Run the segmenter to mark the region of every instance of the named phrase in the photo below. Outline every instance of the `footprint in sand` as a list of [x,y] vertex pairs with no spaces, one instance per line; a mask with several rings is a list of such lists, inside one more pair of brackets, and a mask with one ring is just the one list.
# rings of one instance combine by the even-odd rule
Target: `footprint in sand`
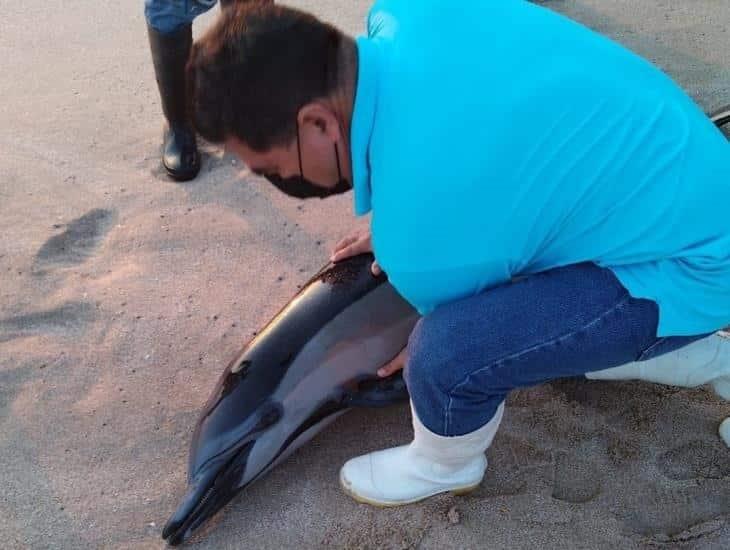
[[695,486],[670,489],[654,487],[637,487],[631,502],[622,505],[622,521],[635,533],[662,543],[673,542],[685,542],[706,536],[722,528],[725,524],[723,518],[730,510],[730,481],[713,481],[699,483]]
[[664,476],[670,479],[677,480],[704,479],[720,479],[724,477],[730,477],[730,452],[718,441],[709,442],[697,440],[681,445],[661,455],[657,461],[657,466]]
[[55,267],[64,267],[76,265],[82,263],[89,258],[111,227],[115,217],[115,211],[103,209],[93,209],[82,216],[70,222],[64,232],[47,240],[36,254],[33,271],[37,274],[41,274],[47,269]]
[[6,341],[16,338],[35,334],[53,332],[74,332],[79,330],[83,324],[93,320],[94,309],[90,304],[82,302],[70,302],[54,309],[36,312],[0,319],[0,342]]
[[607,429],[604,433],[602,438],[606,449],[606,456],[613,465],[620,466],[631,461],[641,460],[642,456],[645,451],[640,441],[626,437],[625,432]]
[[590,462],[568,454],[564,452],[559,452],[556,457],[552,497],[558,500],[574,503],[584,503],[593,500],[601,493],[602,481],[598,468]]
[[529,486],[532,479],[539,476],[542,470],[550,468],[552,457],[550,451],[542,449],[524,437],[516,436],[506,432],[500,434],[498,443],[490,449],[489,454],[490,472],[481,486],[478,493],[484,497],[491,497],[523,494]]

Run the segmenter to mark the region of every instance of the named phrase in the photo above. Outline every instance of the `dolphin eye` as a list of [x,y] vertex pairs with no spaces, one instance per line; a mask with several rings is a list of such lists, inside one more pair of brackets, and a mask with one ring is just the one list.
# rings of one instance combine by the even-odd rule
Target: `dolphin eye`
[[265,429],[278,422],[281,417],[280,409],[272,405],[262,416],[259,421],[255,426],[254,431],[257,431]]
[[234,368],[231,372],[237,374],[242,377],[248,376],[248,372],[251,365],[251,360],[243,360],[239,365]]
[[243,360],[242,362],[232,369],[223,382],[218,402],[219,401],[231,393],[248,374],[251,363],[249,360]]

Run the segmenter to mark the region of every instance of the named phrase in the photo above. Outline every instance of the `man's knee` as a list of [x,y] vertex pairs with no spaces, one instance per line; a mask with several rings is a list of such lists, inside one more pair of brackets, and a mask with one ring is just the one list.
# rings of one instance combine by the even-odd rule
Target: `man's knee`
[[420,319],[409,338],[408,349],[408,359],[405,371],[405,379],[412,394],[434,398],[436,393],[445,395],[458,381],[457,371],[458,357],[453,353],[454,349],[450,344],[455,334],[446,324],[444,319],[432,314]]
[[455,398],[495,392],[501,394],[516,385],[514,360],[503,360],[500,351],[503,339],[497,326],[490,330],[485,320],[471,318],[462,307],[447,305],[436,310],[418,322],[411,335],[408,346],[408,359],[405,376],[409,389],[414,387],[416,394],[427,395],[432,398],[437,394]]
[[485,368],[484,354],[477,354],[469,342],[469,335],[460,330],[454,317],[446,314],[446,309],[420,319],[409,339],[408,360],[404,374],[415,409],[422,423],[433,432],[443,435],[459,435],[470,432],[486,423],[504,399],[505,394],[492,368]]

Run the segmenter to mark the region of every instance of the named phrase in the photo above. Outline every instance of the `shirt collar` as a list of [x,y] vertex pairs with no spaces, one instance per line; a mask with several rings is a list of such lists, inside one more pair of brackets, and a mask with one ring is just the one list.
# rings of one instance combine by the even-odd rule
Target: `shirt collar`
[[351,151],[354,197],[354,209],[356,217],[367,214],[371,209],[370,146],[376,114],[378,66],[378,47],[372,40],[365,37],[359,37],[356,41],[358,52],[358,75],[351,127]]

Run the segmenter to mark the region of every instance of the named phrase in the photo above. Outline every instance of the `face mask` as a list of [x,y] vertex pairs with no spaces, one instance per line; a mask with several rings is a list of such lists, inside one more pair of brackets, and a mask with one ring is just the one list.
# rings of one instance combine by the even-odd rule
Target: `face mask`
[[353,187],[350,183],[342,177],[340,163],[338,148],[336,142],[334,145],[335,155],[338,173],[338,183],[333,187],[327,188],[314,184],[303,177],[302,160],[301,150],[299,136],[299,128],[297,122],[297,144],[300,175],[283,178],[276,174],[265,174],[263,177],[271,183],[278,189],[289,196],[300,199],[314,198],[317,197],[321,199],[334,195],[343,193],[348,191]]

